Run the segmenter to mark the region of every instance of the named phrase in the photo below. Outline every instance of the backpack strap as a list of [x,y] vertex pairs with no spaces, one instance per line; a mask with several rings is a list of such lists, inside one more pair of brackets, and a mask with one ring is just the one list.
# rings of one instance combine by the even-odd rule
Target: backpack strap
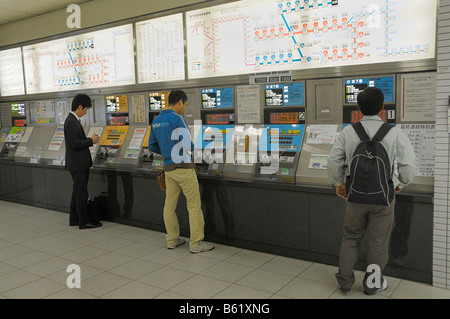
[[361,122],[357,122],[359,123],[352,124],[352,126],[356,132],[361,141],[370,141],[370,139],[365,130]]
[[[383,123],[382,125],[372,139],[372,141],[381,141],[390,130],[393,126],[387,123]],[[355,130],[361,141],[369,141],[371,140],[364,129],[364,128],[361,122],[357,122],[359,123],[352,124],[352,126]]]
[[382,140],[390,130],[393,126],[392,125],[387,123],[383,123],[383,124],[379,129],[377,133],[375,135],[372,140],[375,141],[382,141]]

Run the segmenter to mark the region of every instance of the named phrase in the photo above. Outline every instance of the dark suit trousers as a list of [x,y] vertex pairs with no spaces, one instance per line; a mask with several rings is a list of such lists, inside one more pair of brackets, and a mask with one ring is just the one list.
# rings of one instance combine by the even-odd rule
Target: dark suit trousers
[[70,223],[79,223],[79,225],[84,225],[90,222],[89,221],[87,210],[88,190],[89,169],[84,171],[72,171],[71,173],[73,181],[73,189],[70,208]]

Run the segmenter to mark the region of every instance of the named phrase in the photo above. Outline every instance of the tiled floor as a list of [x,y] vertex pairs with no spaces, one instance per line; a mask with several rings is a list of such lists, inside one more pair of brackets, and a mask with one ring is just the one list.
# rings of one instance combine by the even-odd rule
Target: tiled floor
[[[221,245],[209,252],[195,255],[190,253],[186,244],[172,251],[166,248],[163,233],[107,222],[101,228],[84,230],[68,226],[68,214],[4,201],[0,201],[0,298],[23,299],[60,298],[163,298],[167,299],[178,298],[226,299],[311,298],[319,299],[336,298],[390,298],[394,299],[425,298],[450,298],[450,290],[433,287],[429,285],[388,277],[389,287],[383,294],[368,297],[363,294],[361,286],[362,272],[356,272],[357,283],[348,295],[343,295],[337,287],[334,275],[336,267]],[[81,288],[68,288],[67,282],[72,273],[66,270],[71,263],[80,266]]]

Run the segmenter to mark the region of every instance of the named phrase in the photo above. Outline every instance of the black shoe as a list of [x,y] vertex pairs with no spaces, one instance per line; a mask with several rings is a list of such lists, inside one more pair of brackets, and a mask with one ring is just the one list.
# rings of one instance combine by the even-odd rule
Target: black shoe
[[79,225],[79,229],[88,229],[100,227],[102,226],[102,223],[95,224],[89,223],[88,223],[84,225]]
[[79,226],[79,222],[69,222],[69,225],[72,226]]

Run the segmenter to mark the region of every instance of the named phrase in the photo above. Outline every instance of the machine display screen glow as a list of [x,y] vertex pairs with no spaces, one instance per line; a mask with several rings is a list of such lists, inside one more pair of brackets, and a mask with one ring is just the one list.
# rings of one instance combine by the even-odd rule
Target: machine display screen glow
[[202,108],[206,109],[209,108],[233,108],[233,94],[232,87],[226,87],[224,88],[210,88],[201,90]]
[[128,110],[127,95],[120,95],[116,96],[106,96],[106,110],[108,113],[111,112],[128,112]]
[[[358,110],[352,110],[351,113],[351,122],[352,124],[357,123],[361,120],[364,115]],[[381,117],[384,122],[387,122],[387,114],[386,110],[383,110],[381,114]]]
[[149,100],[150,110],[153,111],[161,110],[168,106],[168,97],[170,92],[151,92],[153,93],[149,93]]
[[225,125],[230,124],[235,122],[231,120],[232,116],[231,114],[227,113],[222,113],[216,114],[218,113],[214,114],[206,114],[206,123],[204,124],[213,125],[211,124],[220,125]]
[[23,70],[22,55],[21,48],[16,48],[7,50],[0,51],[0,96],[4,96],[21,95],[25,94],[24,83]]
[[199,134],[195,142],[195,148],[200,149],[226,149],[230,142],[232,134],[234,130],[234,125],[202,125],[202,134]]
[[345,103],[357,103],[357,97],[359,93],[367,87],[377,87],[383,92],[384,96],[384,103],[394,103],[394,79],[393,75],[388,77],[379,77],[363,78],[359,78],[345,79]]
[[14,116],[25,116],[25,104],[23,103],[12,103],[11,106],[11,115]]
[[299,123],[299,112],[271,112],[270,115],[270,124],[295,124]]
[[82,89],[90,89],[113,86],[135,84],[133,30],[133,24],[121,26],[31,45],[23,47],[25,75],[25,83],[27,94],[36,93],[53,92]]
[[275,84],[265,85],[265,106],[295,106],[304,105],[304,85],[305,84],[302,82],[297,83]]
[[[291,151],[296,152],[300,151],[300,147],[302,143],[304,132],[304,124],[291,124],[293,125],[286,124],[264,125],[264,130],[259,143],[259,150],[268,151],[273,150],[271,145],[278,144],[279,151]],[[275,139],[275,134],[278,134],[278,139]]]
[[269,0],[243,0],[186,12],[187,60],[188,79],[288,70],[297,70],[372,64],[379,63],[431,59],[435,58],[436,42],[437,0],[400,0],[396,1],[376,0],[369,1],[349,0],[323,0],[305,1]]

